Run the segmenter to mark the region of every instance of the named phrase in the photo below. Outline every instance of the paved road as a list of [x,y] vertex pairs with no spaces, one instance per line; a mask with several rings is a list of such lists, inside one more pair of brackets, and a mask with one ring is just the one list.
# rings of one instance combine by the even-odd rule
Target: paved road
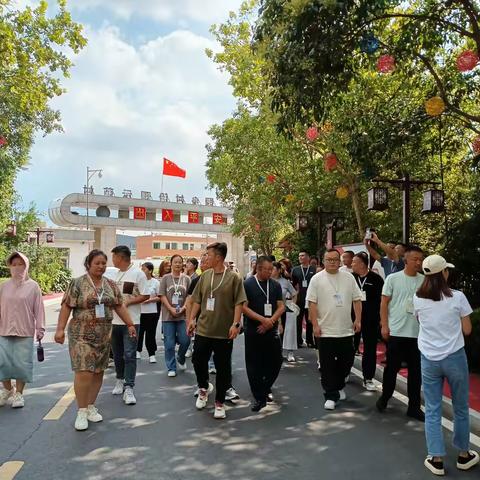
[[[202,480],[213,479],[256,480],[285,479],[306,480],[323,478],[348,479],[429,479],[433,477],[423,466],[425,451],[423,425],[406,418],[404,405],[394,399],[387,414],[378,414],[373,406],[378,394],[364,391],[358,377],[354,377],[346,389],[348,398],[335,412],[324,411],[320,384],[312,350],[300,350],[298,363],[284,365],[275,389],[276,404],[255,415],[249,409],[249,391],[243,359],[243,339],[238,340],[234,349],[234,383],[243,399],[228,408],[226,421],[212,419],[212,408],[199,412],[195,410],[193,394],[194,376],[192,368],[173,379],[167,378],[161,354],[157,365],[149,365],[145,359],[139,362],[136,393],[138,401],[136,406],[124,406],[120,398],[110,394],[115,379],[112,370],[108,371],[97,405],[104,416],[104,421],[85,432],[76,432],[73,427],[76,410],[73,403],[59,420],[48,421],[42,419],[70,387],[72,378],[66,347],[47,342],[52,338],[57,307],[48,307],[48,331],[45,363],[36,366],[35,382],[27,392],[25,409],[16,411],[8,407],[0,409],[0,463],[15,461],[25,462],[14,480],[67,480],[136,479]],[[460,472],[454,467],[455,452],[449,449],[448,474],[451,479],[478,478],[480,471]],[[447,442],[452,436],[446,431]]]

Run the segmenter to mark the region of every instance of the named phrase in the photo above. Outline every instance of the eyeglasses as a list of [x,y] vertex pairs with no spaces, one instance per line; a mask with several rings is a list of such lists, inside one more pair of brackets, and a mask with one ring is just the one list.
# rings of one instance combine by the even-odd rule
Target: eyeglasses
[[326,258],[325,261],[325,262],[330,263],[336,263],[341,261],[338,259],[330,259]]

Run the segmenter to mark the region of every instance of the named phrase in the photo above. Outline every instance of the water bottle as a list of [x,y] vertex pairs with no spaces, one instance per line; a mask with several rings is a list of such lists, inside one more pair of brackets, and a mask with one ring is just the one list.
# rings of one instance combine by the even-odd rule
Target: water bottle
[[37,348],[37,358],[38,362],[43,362],[44,360],[44,349],[41,344],[41,341],[39,340]]

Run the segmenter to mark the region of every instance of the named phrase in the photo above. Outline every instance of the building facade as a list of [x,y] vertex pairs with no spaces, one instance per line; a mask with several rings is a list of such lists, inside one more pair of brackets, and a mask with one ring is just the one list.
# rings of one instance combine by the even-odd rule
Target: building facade
[[149,235],[145,236],[140,236],[136,237],[136,259],[162,259],[169,258],[176,254],[178,254],[185,258],[191,257],[200,258],[201,254],[205,252],[206,246],[210,243],[216,241],[215,236],[198,236],[164,235]]

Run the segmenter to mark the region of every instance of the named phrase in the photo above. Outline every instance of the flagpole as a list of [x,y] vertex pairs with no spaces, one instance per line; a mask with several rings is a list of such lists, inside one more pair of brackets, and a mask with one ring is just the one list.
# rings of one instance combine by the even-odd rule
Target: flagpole
[[164,180],[164,174],[162,169],[162,173],[161,188],[161,194],[165,193],[163,192]]

